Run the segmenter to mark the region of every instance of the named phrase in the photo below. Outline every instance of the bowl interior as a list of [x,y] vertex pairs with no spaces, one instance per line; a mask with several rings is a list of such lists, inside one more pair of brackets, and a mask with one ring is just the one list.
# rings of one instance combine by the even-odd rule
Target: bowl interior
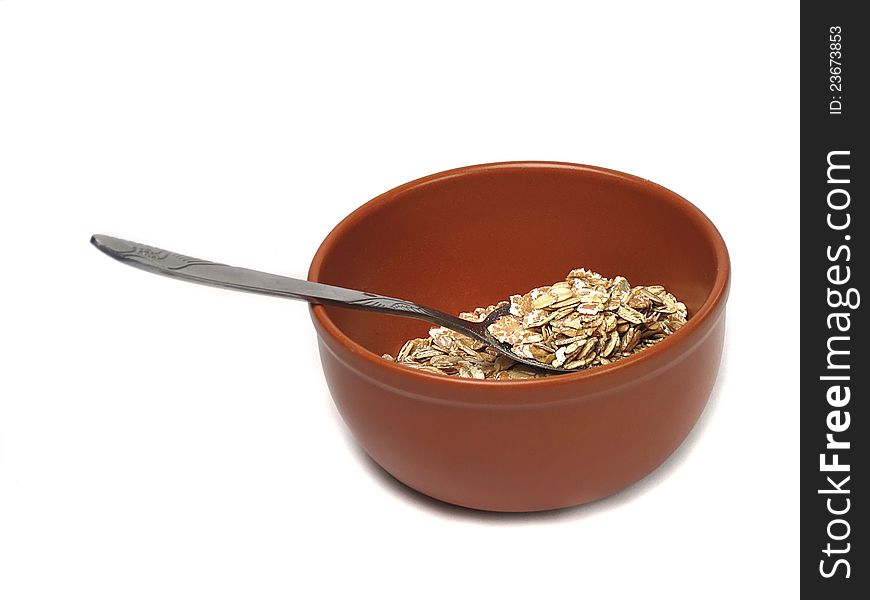
[[[582,266],[607,276],[624,275],[632,285],[663,285],[687,305],[690,318],[704,304],[714,287],[719,266],[710,224],[697,209],[666,189],[637,178],[594,168],[543,164],[534,165],[495,165],[457,170],[398,188],[356,211],[331,234],[320,251],[320,265],[311,275],[322,282],[408,299],[452,313],[487,305],[563,278],[571,269]],[[429,326],[425,322],[328,306],[326,313],[341,331],[371,352],[396,354],[403,342],[412,337],[425,337]]]

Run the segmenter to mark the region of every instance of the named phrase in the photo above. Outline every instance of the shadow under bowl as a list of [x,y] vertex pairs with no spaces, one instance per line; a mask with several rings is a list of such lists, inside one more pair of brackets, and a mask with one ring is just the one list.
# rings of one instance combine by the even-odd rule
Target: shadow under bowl
[[663,285],[687,305],[690,319],[680,331],[647,350],[608,365],[570,374],[525,381],[481,381],[426,374],[381,359],[383,352],[395,355],[406,339],[426,336],[429,325],[420,321],[319,305],[311,307],[325,377],[338,410],[365,452],[398,480],[427,495],[457,505],[493,511],[537,511],[582,504],[613,494],[649,474],[681,444],[703,411],[718,372],[723,344],[730,268],[726,245],[710,220],[684,198],[647,180],[603,168],[563,163],[517,162],[465,167],[425,177],[393,189],[363,205],[334,228],[317,251],[308,273],[311,280],[407,299],[452,313],[488,305],[563,278],[569,270],[582,266],[609,276],[624,275],[632,285]]

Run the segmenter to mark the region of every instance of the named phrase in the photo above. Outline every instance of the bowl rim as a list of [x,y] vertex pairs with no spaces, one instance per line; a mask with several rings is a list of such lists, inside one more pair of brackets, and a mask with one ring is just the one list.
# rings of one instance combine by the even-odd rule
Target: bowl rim
[[608,378],[631,369],[658,356],[691,337],[692,333],[701,330],[710,319],[719,313],[719,309],[727,299],[730,285],[730,259],[726,244],[717,228],[699,208],[675,192],[650,180],[623,172],[598,166],[558,161],[506,161],[471,165],[442,171],[412,180],[387,191],[361,205],[338,223],[324,239],[311,261],[308,277],[312,281],[318,281],[325,257],[345,231],[371,213],[379,210],[398,200],[408,191],[439,181],[496,170],[561,169],[584,171],[615,178],[659,191],[661,196],[688,215],[706,236],[713,248],[717,269],[716,278],[708,298],[679,331],[643,351],[609,364],[558,376],[518,380],[484,380],[435,374],[402,366],[369,350],[345,334],[331,319],[322,305],[310,304],[312,316],[320,327],[348,350],[373,367],[387,369],[392,376],[413,385],[428,382],[441,386],[456,386],[467,391],[478,386],[491,390],[559,384],[569,384]]

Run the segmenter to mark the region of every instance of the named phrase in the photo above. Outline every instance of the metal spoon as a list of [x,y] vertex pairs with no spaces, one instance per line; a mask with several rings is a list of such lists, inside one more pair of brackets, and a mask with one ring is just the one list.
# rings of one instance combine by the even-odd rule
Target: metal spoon
[[509,305],[494,310],[483,322],[467,321],[443,312],[405,300],[308,281],[291,278],[194,258],[157,248],[104,235],[93,235],[90,242],[107,255],[131,266],[162,275],[200,284],[266,295],[290,298],[309,302],[384,313],[422,320],[446,327],[488,345],[498,352],[518,362],[549,371],[572,372],[539,361],[518,356],[510,351],[510,346],[499,341],[489,333],[488,326],[509,312]]

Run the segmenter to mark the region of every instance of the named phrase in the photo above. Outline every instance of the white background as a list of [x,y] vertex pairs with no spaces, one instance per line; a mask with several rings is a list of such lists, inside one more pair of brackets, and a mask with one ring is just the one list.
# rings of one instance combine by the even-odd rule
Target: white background
[[[798,581],[798,295],[798,15],[796,2],[739,2],[720,8],[694,3],[365,2],[8,0],[0,2],[0,276],[0,599],[37,598],[677,598],[796,597]],[[718,225],[730,247],[734,273],[726,354],[719,382],[700,422],[681,449],[653,475],[615,497],[576,509],[520,516],[477,513],[429,501],[393,482],[361,455],[333,406],[321,376],[310,319],[302,304],[187,285],[122,267],[89,247],[90,233],[102,232],[245,266],[303,277],[318,243],[343,216],[373,196],[418,176],[465,164],[518,159],[549,159],[596,164],[645,176],[691,199]]]

